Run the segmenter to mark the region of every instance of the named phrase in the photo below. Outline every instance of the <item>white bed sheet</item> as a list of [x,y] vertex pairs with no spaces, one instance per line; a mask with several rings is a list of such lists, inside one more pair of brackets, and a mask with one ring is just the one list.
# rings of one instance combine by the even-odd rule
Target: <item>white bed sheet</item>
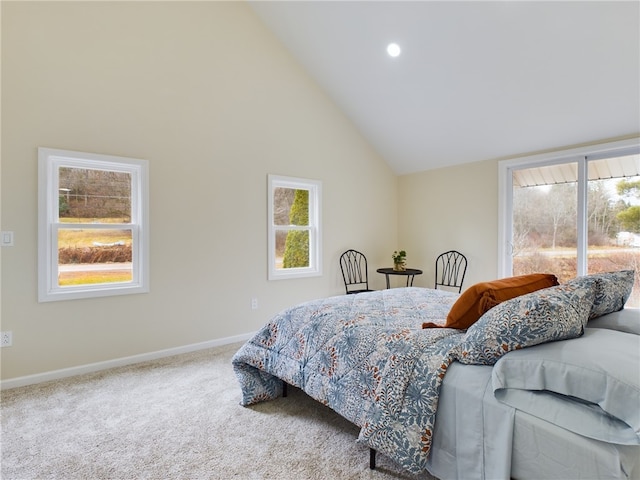
[[450,366],[442,384],[433,437],[433,443],[428,464],[429,473],[441,479],[476,479],[483,480],[514,479],[518,480],[535,479],[640,479],[640,446],[613,445],[580,436],[501,403],[494,396],[491,381],[492,366],[463,365],[455,362]]

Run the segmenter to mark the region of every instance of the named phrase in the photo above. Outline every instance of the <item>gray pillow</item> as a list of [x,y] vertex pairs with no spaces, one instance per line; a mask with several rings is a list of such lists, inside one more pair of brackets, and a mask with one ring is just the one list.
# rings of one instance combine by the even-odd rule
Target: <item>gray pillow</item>
[[619,444],[640,444],[640,336],[612,330],[587,328],[583,337],[566,341],[551,343],[509,353],[499,360],[493,368],[492,379],[495,395],[498,400],[538,417],[585,436]]
[[637,335],[640,335],[640,309],[634,308],[625,308],[619,311],[607,314],[589,321],[587,325],[588,328],[600,328],[620,331]]

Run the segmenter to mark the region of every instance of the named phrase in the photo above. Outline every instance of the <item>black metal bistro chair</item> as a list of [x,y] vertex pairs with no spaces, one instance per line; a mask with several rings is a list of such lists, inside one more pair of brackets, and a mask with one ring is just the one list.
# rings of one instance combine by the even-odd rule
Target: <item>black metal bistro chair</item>
[[449,287],[458,289],[459,294],[462,288],[467,266],[467,260],[465,256],[456,250],[451,250],[439,255],[436,260],[435,279],[435,289],[439,286]]
[[367,261],[365,255],[355,250],[351,249],[344,252],[340,258],[340,265],[345,285],[346,294],[352,294],[371,291],[368,284],[368,270]]

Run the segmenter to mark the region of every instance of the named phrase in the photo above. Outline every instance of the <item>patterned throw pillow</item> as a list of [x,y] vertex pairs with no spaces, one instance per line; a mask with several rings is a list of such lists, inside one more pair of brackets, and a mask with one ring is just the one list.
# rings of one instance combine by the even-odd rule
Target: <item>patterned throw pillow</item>
[[622,310],[631,293],[634,284],[635,270],[624,270],[622,271],[610,272],[593,274],[580,277],[571,280],[566,284],[583,285],[595,282],[595,300],[588,318],[591,320],[610,313]]
[[565,284],[544,289],[503,302],[490,310],[468,329],[460,344],[456,348],[456,359],[465,364],[493,365],[501,356],[510,351],[547,342],[578,337],[582,335],[595,297],[595,286],[587,282],[584,286]]

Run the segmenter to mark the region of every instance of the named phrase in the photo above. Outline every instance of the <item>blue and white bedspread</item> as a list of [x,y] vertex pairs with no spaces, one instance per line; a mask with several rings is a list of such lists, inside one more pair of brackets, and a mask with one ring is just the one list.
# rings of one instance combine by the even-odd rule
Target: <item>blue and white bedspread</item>
[[443,324],[450,309],[459,295],[440,290],[409,287],[320,299],[292,307],[277,315],[235,354],[232,363],[242,389],[242,405],[248,405],[275,398],[282,394],[282,380],[297,387],[360,427],[359,441],[393,458],[406,470],[417,473],[425,470],[431,444],[440,387],[447,368],[453,360],[453,346],[459,343],[464,333],[449,328],[421,329],[423,321]]

